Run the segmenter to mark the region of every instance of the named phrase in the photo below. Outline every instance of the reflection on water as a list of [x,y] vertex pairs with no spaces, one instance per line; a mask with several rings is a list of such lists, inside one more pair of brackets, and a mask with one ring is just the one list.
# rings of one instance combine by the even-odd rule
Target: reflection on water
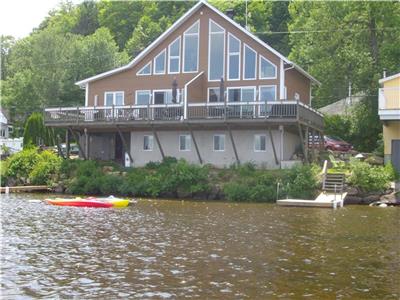
[[399,222],[399,208],[377,208],[353,206],[338,210],[303,208],[285,208],[267,204],[238,204],[203,202],[157,201],[140,200],[137,205],[124,209],[100,209],[59,207],[25,201],[45,196],[31,195],[12,195],[1,198],[2,228],[1,287],[4,299],[27,298],[120,298],[173,299],[177,298],[260,299],[296,299],[300,298],[319,299],[400,299]]

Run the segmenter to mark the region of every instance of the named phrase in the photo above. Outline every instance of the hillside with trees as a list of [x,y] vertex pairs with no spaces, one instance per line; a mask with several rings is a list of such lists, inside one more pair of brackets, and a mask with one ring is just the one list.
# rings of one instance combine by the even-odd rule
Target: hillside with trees
[[[84,101],[84,92],[75,85],[76,81],[125,64],[132,59],[197,2],[186,1],[85,1],[76,5],[69,2],[63,2],[45,18],[39,26],[27,37],[17,40],[9,36],[1,36],[1,104],[9,109],[16,127],[23,128],[28,116],[34,112],[40,112],[44,107],[82,105]],[[247,1],[248,29],[276,49],[297,63],[321,81],[322,85],[314,90],[313,103],[315,107],[321,107],[347,96],[350,81],[353,93],[362,92],[366,95],[349,120],[339,120],[339,125],[348,124],[347,139],[351,139],[361,150],[372,151],[376,147],[381,128],[377,115],[377,96],[378,82],[384,68],[390,74],[400,71],[400,3],[396,1],[380,2],[311,2],[295,1],[291,2]],[[235,12],[234,19],[242,25],[246,25],[246,2],[237,0],[231,1],[213,0],[209,1],[223,12],[232,7]],[[22,134],[22,130],[14,134]]]

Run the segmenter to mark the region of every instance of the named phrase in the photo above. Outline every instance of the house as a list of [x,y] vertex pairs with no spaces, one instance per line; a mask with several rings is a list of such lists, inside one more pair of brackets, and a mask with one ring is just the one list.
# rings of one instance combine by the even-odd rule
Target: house
[[9,116],[7,110],[0,108],[0,138],[7,139],[12,131],[13,128],[9,121]]
[[385,77],[379,80],[381,87],[379,90],[379,109],[378,111],[380,119],[383,124],[383,129],[384,151],[385,162],[392,162],[393,166],[400,172],[400,73],[387,77]]
[[321,113],[328,115],[334,115],[345,116],[350,114],[354,107],[359,103],[360,103],[365,96],[365,92],[361,92],[354,95],[350,96],[347,97],[325,106],[318,109]]
[[75,83],[85,90],[85,107],[45,108],[45,122],[47,126],[66,128],[68,141],[72,135],[80,140],[79,147],[84,158],[124,161],[133,166],[142,166],[151,161],[160,161],[166,156],[181,158],[194,163],[208,163],[218,167],[224,167],[236,163],[250,162],[269,168],[277,168],[290,164],[294,158],[301,157],[308,161],[313,151],[308,151],[308,136],[321,136],[323,132],[323,115],[311,107],[311,89],[318,81],[300,67],[281,54],[208,3],[201,0],[127,65],[80,81]]

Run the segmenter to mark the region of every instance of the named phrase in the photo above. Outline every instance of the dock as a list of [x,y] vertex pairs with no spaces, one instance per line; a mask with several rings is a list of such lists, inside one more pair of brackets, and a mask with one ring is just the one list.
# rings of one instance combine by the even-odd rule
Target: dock
[[347,193],[343,193],[339,194],[323,192],[314,200],[291,199],[277,200],[277,204],[281,206],[285,206],[308,207],[314,207],[331,208],[335,209],[338,208],[343,207],[344,201],[345,196],[346,197]]
[[39,185],[35,186],[18,186],[4,187],[0,187],[0,193],[4,193],[7,194],[13,192],[13,193],[20,192],[24,192],[43,191],[47,191],[49,190],[48,186],[44,185]]

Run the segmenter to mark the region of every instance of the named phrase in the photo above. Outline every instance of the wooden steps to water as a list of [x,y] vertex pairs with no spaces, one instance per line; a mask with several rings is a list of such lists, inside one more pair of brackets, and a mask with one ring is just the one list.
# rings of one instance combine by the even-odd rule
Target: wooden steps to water
[[35,186],[20,186],[4,187],[0,187],[0,193],[4,193],[7,194],[13,192],[24,192],[43,191],[47,191],[50,189],[45,185],[37,185]]

